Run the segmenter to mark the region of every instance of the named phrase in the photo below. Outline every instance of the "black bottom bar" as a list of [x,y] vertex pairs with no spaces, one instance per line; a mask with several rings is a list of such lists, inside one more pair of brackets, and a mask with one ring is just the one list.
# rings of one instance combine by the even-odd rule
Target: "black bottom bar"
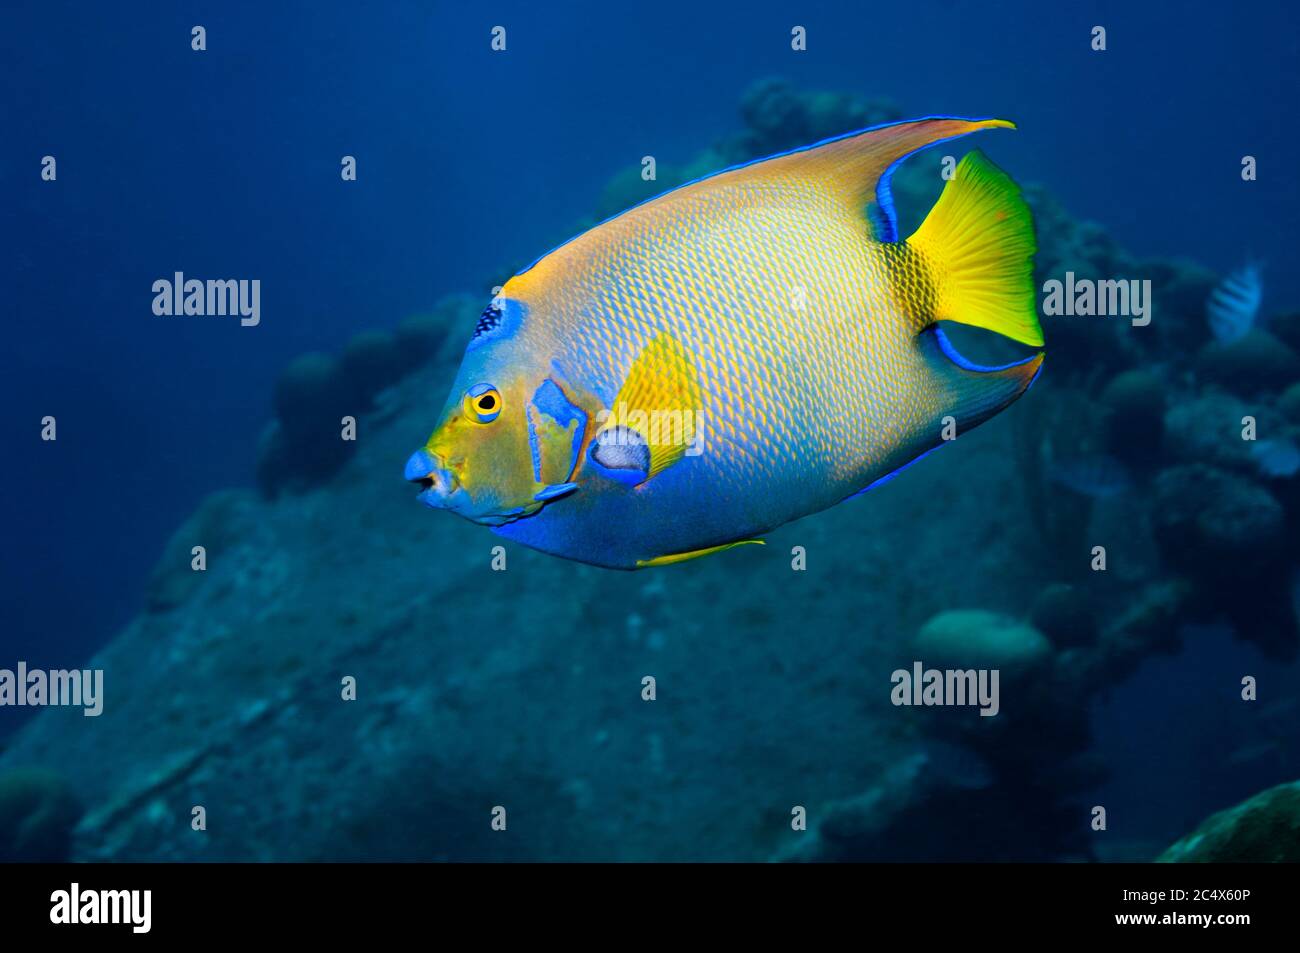
[[1228,940],[1249,933],[1281,931],[1294,922],[1295,870],[1287,866],[1059,865],[812,866],[744,865],[604,866],[366,865],[81,865],[15,865],[0,868],[0,918],[6,939],[74,934],[81,940],[158,937],[170,942],[290,935],[299,940],[380,937],[419,929],[437,936],[457,926],[492,929],[549,927],[573,934],[607,931],[621,921],[629,934],[681,935],[676,930],[708,925],[736,932],[837,928],[836,920],[859,936],[885,936],[901,930],[928,941],[946,936],[988,939],[1138,934],[1176,938],[1199,934]]

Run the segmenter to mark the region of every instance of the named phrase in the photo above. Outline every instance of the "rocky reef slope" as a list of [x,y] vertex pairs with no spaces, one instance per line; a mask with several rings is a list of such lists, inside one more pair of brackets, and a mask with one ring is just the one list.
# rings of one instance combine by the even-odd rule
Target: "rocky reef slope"
[[[1201,308],[1216,277],[1191,263],[1138,260],[1031,188],[1040,233],[1039,276],[1151,277],[1156,315],[1148,328],[1098,318],[1047,320],[1048,371],[1028,399],[871,494],[773,533],[765,545],[636,575],[604,571],[524,551],[448,514],[425,511],[400,476],[404,460],[428,435],[484,295],[455,295],[392,331],[366,331],[340,355],[306,355],[284,373],[262,444],[258,487],[213,494],[176,533],[149,586],[148,607],[90,665],[106,670],[103,715],[51,708],[22,729],[0,757],[0,850],[5,856],[185,860],[400,859],[1089,859],[1087,792],[1105,773],[1090,750],[1088,704],[1149,656],[1176,650],[1185,624],[1224,620],[1269,656],[1292,658],[1297,640],[1290,588],[1297,560],[1300,479],[1241,440],[1244,415],[1277,447],[1300,434],[1299,319],[1285,316],[1233,343],[1210,343]],[[707,170],[899,115],[893,105],[760,83],[741,105],[745,128],[679,170],[662,170],[657,190]],[[1009,674],[997,719],[962,711],[901,710],[890,703],[891,672],[941,655],[943,665],[1001,665]],[[900,208],[924,209],[941,184],[932,165],[901,172],[895,189]],[[593,219],[645,197],[639,176],[612,181]],[[356,417],[356,441],[338,441],[339,416]],[[206,569],[192,569],[193,547],[205,547]],[[1096,570],[1096,544],[1107,547],[1108,568]],[[807,569],[792,569],[793,549],[803,547]],[[492,829],[496,807],[505,808],[506,830]],[[493,569],[495,547],[504,546],[505,570]],[[810,829],[791,829],[800,806]]]
[[[1007,425],[992,424],[871,497],[774,533],[768,544],[657,572],[611,573],[508,546],[506,571],[490,568],[497,538],[481,528],[419,506],[399,473],[406,455],[422,438],[448,378],[446,366],[433,365],[406,379],[360,422],[356,451],[333,480],[271,502],[252,489],[214,494],[176,534],[152,585],[153,609],[133,622],[93,664],[105,668],[105,712],[97,720],[54,709],[34,721],[6,751],[2,764],[44,764],[67,776],[88,811],[77,832],[73,857],[197,859],[564,857],[763,857],[788,836],[790,810],[864,788],[898,752],[896,738],[909,730],[889,714],[889,672],[904,662],[898,644],[936,604],[989,604],[989,579],[1018,592],[1025,523],[1000,519],[1016,503]],[[809,571],[792,572],[790,549],[806,547]],[[507,808],[507,832],[490,830],[490,810]],[[190,570],[194,545],[207,547],[207,571]],[[207,831],[191,831],[191,810],[206,807]],[[642,700],[642,678],[657,679],[656,700]],[[356,701],[342,700],[344,676],[356,678]],[[936,572],[959,554],[962,572]],[[952,522],[952,533],[933,532],[933,521]]]

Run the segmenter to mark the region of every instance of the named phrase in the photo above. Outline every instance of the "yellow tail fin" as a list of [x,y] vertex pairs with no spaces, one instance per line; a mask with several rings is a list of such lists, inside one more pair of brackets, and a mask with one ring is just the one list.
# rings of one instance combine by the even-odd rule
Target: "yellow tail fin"
[[1041,346],[1044,340],[1038,319],[1032,259],[1036,249],[1031,213],[1013,180],[977,151],[966,154],[922,225],[906,242],[926,255],[934,271],[936,291],[936,318],[989,329],[1026,345]]

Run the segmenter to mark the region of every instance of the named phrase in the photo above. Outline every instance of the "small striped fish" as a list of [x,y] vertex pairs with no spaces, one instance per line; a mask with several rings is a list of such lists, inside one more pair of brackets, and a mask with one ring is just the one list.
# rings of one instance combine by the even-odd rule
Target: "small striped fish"
[[1262,296],[1262,279],[1259,265],[1247,264],[1232,273],[1212,290],[1207,303],[1207,316],[1211,330],[1216,340],[1226,344],[1239,339],[1253,328],[1260,307]]

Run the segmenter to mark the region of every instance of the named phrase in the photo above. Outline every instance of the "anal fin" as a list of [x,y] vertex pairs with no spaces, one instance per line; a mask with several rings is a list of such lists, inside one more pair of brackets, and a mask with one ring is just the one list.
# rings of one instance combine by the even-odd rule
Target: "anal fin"
[[[969,361],[955,349],[940,326],[934,325],[917,336],[917,345],[937,383],[937,395],[942,414],[955,418],[959,434],[976,426],[1000,412],[1025,393],[1039,376],[1044,358],[1043,352],[1013,363],[999,366],[982,366]],[[936,438],[940,430],[936,421]]]
[[737,541],[693,551],[656,557],[648,560],[637,560],[636,564],[637,568],[667,565],[682,562],[720,552],[739,546],[749,544],[765,545],[765,541],[760,539],[750,539]]
[[1032,386],[1041,370],[1044,354],[1040,352],[1023,360],[1002,366],[982,366],[971,362],[956,350],[938,325],[932,325],[916,337],[916,344],[933,379],[932,394],[935,414],[932,432],[912,447],[911,456],[843,499],[848,500],[864,494],[889,481],[950,441],[944,438],[943,418],[950,416],[956,421],[956,433],[960,435],[992,417],[1015,401]]

